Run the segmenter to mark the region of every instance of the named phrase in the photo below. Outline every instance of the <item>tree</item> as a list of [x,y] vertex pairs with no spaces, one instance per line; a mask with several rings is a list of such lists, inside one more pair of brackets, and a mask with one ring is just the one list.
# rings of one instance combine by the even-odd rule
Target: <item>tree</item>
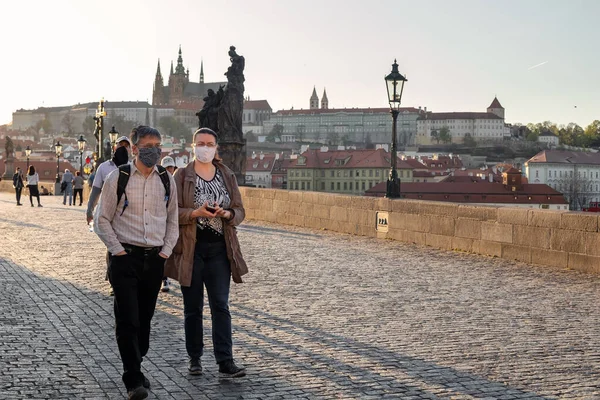
[[278,141],[281,142],[281,140],[284,129],[283,125],[279,124],[275,124],[269,133],[266,139],[266,140],[270,142],[274,142]]
[[436,140],[436,143],[439,144],[440,140],[441,140],[439,136],[439,131],[437,130],[432,130],[430,134],[431,138],[434,140]]
[[94,133],[96,125],[96,123],[93,116],[87,116],[84,120],[82,124],[82,132],[86,135],[90,135]]
[[246,138],[247,142],[257,142],[257,137],[251,129],[250,131],[246,132]]
[[184,124],[171,115],[166,117],[162,117],[159,121],[159,127],[161,127],[164,133],[168,135],[173,137],[187,139],[190,135],[190,129]]
[[71,136],[74,135],[73,121],[69,113],[68,113],[63,116],[63,117],[61,121],[61,126],[67,134],[67,136]]
[[50,118],[45,118],[42,120],[37,122],[36,125],[36,132],[38,132],[39,134],[40,129],[43,129],[46,135],[50,133],[52,129],[52,125],[49,119]]
[[125,119],[125,117],[121,115],[117,115],[108,121],[105,118],[104,125],[104,136],[107,137],[108,133],[107,133],[111,128],[113,125],[115,128],[121,135],[128,136],[134,127],[141,125],[142,124],[138,122]]
[[296,136],[297,142],[303,142],[305,137],[306,129],[305,125],[298,125],[296,128]]
[[526,140],[532,142],[537,142],[539,137],[538,133],[532,131],[527,135]]
[[477,143],[470,133],[466,133],[464,138],[463,141],[464,145],[470,148],[475,148],[477,145]]
[[438,144],[440,140],[444,144],[452,143],[452,137],[450,133],[450,131],[448,127],[444,126],[438,132],[438,140],[439,138]]
[[600,147],[600,120],[595,120],[585,128],[583,135],[584,135],[589,146],[594,147]]

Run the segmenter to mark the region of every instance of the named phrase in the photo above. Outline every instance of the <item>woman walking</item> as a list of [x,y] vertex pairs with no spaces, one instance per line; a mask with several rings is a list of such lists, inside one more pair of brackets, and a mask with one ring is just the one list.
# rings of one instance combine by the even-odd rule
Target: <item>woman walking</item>
[[40,200],[40,196],[38,187],[39,181],[39,175],[35,171],[34,165],[30,165],[29,168],[27,178],[27,186],[29,191],[29,195],[31,206],[34,207],[33,201],[33,197],[37,198],[38,207],[42,207]]
[[179,207],[179,239],[171,257],[167,262],[166,275],[180,281],[184,303],[184,321],[186,348],[189,358],[188,372],[193,375],[203,374],[200,359],[203,354],[203,335],[202,314],[205,286],[211,312],[214,353],[221,375],[231,377],[245,376],[245,369],[236,365],[233,359],[231,317],[229,310],[230,279],[237,283],[242,283],[241,276],[248,272],[247,267],[241,253],[235,227],[243,221],[245,213],[235,174],[223,164],[217,154],[217,134],[208,128],[201,128],[194,133],[193,140],[195,159],[184,168],[178,169],[175,174]]
[[80,171],[76,171],[76,175],[73,179],[73,186],[74,190],[73,205],[75,205],[77,198],[78,194],[79,196],[80,201],[78,206],[82,206],[83,200],[83,192],[84,180],[82,176],[81,175]]

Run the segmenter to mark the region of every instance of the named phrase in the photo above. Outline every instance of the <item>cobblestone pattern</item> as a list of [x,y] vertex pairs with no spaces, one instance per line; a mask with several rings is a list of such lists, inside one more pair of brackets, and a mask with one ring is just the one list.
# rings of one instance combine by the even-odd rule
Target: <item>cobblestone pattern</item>
[[[150,351],[143,367],[152,384],[151,399],[509,399],[589,399],[600,398],[600,336],[597,306],[600,299],[600,277],[533,266],[467,254],[447,252],[393,242],[273,225],[250,223],[239,228],[240,239],[251,271],[243,285],[232,285],[231,305],[236,359],[248,367],[248,377],[235,380],[220,380],[210,350],[203,358],[204,376],[187,377],[181,299],[179,287],[159,297]],[[42,197],[44,208],[16,207],[8,193],[0,196],[0,399],[117,399],[125,396],[120,377],[121,367],[113,332],[112,300],[107,294],[103,245],[84,223],[84,208],[62,206],[58,197]],[[209,334],[206,349],[212,349]]]

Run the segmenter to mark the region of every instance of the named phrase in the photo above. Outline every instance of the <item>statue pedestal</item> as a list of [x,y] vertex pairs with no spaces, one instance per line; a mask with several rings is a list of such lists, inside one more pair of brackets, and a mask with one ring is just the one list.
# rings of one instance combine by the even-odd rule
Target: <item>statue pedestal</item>
[[235,142],[227,141],[219,142],[219,155],[222,159],[224,164],[228,167],[235,173],[238,185],[239,186],[245,185],[246,159],[246,145],[245,140],[242,142]]
[[13,176],[15,172],[14,163],[14,157],[10,156],[4,161],[5,165],[5,172],[3,176],[1,177],[4,179],[12,179]]

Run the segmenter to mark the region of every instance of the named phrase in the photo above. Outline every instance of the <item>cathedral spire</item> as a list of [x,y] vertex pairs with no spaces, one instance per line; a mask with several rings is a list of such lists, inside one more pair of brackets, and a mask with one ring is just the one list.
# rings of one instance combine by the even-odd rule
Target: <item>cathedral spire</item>
[[203,65],[203,61],[201,58],[201,64],[200,79],[199,83],[204,83],[204,76]]
[[170,75],[173,75],[174,71],[173,70],[173,61],[171,61]]
[[316,87],[313,87],[313,92],[310,99],[310,109],[318,109],[319,107],[319,99],[316,92]]
[[328,109],[328,100],[326,92],[326,90],[324,87],[323,97],[322,95],[321,104],[321,109]]
[[180,44],[179,49],[177,63],[175,71],[176,74],[179,74],[184,75],[185,73],[185,68],[183,65],[182,53],[181,49],[181,45]]
[[160,66],[160,59],[158,59],[157,70],[156,74],[156,78],[158,78],[162,79],[162,76]]

